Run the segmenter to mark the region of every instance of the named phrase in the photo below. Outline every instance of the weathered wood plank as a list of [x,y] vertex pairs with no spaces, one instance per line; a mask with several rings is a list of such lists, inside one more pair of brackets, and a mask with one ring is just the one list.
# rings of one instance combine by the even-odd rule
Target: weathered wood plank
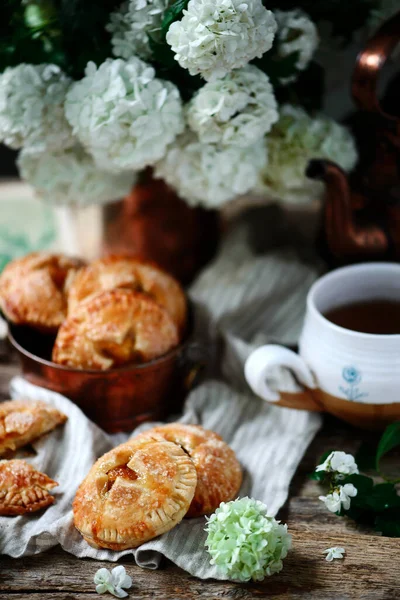
[[[267,597],[320,599],[333,598],[346,600],[360,597],[377,600],[394,600],[400,596],[400,546],[398,540],[363,535],[361,544],[358,534],[326,534],[315,527],[313,532],[301,525],[292,528],[294,547],[285,562],[285,567],[282,573],[258,584],[237,585],[229,583],[201,581],[168,564],[164,569],[152,572],[139,569],[129,560],[122,560],[135,584],[129,598],[153,599],[158,600],[184,598],[188,600],[203,598],[258,598]],[[55,593],[90,593],[94,591],[93,576],[97,569],[110,564],[89,560],[79,560],[59,550],[18,561],[2,558],[0,576],[0,598],[14,597],[17,592],[26,594],[30,592],[53,597]],[[346,560],[327,563],[324,559],[323,550],[333,545],[342,546],[346,549]]]

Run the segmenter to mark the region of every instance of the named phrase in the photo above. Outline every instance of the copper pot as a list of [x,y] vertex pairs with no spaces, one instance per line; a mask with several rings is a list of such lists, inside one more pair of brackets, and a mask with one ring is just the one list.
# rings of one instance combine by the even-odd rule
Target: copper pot
[[19,356],[24,377],[31,383],[62,394],[77,404],[88,417],[109,433],[132,430],[144,421],[162,419],[169,414],[179,411],[182,406],[185,395],[194,384],[197,375],[204,363],[204,357],[188,335],[180,345],[165,355],[148,363],[123,367],[106,371],[80,370],[55,364],[50,359],[54,338],[36,332],[29,328],[9,325],[9,339]]
[[216,255],[221,227],[219,213],[215,210],[189,207],[178,195],[161,180],[153,179],[150,171],[146,171],[142,178],[125,199],[119,202],[108,205],[104,217],[104,231],[103,254],[125,254],[147,260],[154,261],[184,284],[189,284],[200,270]]

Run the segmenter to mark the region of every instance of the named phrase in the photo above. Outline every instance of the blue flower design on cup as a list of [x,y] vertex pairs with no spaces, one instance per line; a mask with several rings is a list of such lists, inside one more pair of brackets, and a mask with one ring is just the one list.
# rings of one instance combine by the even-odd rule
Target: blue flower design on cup
[[368,396],[368,393],[361,392],[358,386],[362,380],[362,374],[356,367],[352,366],[347,366],[342,369],[342,377],[344,381],[348,384],[348,387],[339,386],[339,390],[345,395],[348,400],[355,401]]
[[355,367],[351,366],[349,367],[344,367],[342,372],[342,376],[345,381],[351,385],[355,385],[361,381],[361,375]]

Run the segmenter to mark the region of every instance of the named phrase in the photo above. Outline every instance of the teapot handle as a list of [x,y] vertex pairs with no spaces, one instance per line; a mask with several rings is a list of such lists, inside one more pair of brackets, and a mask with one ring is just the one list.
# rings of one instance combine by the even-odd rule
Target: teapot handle
[[400,119],[393,115],[386,113],[381,107],[377,94],[378,77],[383,67],[396,47],[400,42],[400,11],[390,19],[384,23],[372,38],[367,42],[365,47],[358,55],[352,79],[352,94],[355,101],[360,108],[367,111],[380,113],[395,128],[400,123]]

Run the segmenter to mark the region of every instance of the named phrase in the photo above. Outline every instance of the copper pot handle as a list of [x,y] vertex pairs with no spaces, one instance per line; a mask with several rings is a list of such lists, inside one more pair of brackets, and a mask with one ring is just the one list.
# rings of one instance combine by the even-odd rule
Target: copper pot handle
[[206,348],[197,342],[193,342],[188,345],[182,356],[182,365],[181,365],[183,376],[183,387],[186,393],[190,392],[193,388],[197,386],[209,362]]
[[391,18],[385,22],[377,32],[367,43],[365,47],[358,55],[352,79],[352,92],[353,98],[360,108],[367,111],[379,113],[394,126],[398,123],[400,123],[400,119],[383,111],[378,98],[377,93],[378,78],[381,70],[400,41],[400,11]]

